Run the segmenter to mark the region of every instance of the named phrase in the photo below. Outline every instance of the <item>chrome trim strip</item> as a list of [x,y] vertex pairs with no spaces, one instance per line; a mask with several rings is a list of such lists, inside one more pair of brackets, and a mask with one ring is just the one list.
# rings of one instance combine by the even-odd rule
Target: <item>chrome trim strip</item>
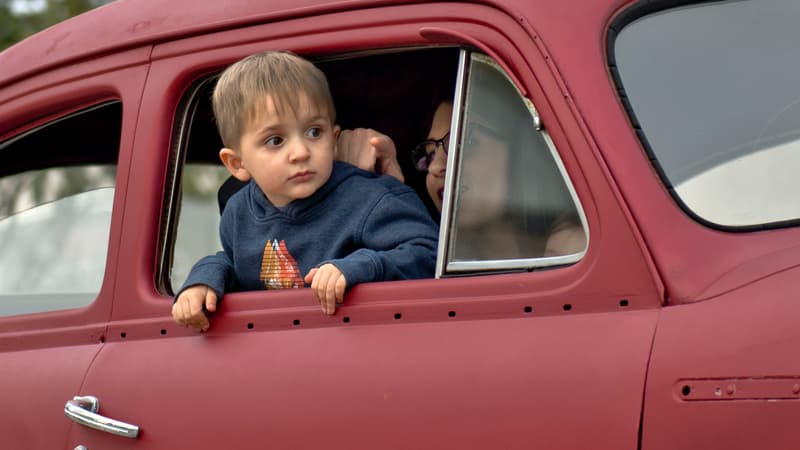
[[490,260],[470,261],[454,261],[449,263],[447,267],[448,272],[452,273],[469,272],[492,271],[511,271],[516,270],[520,271],[571,264],[577,262],[585,255],[586,250],[577,253],[561,256],[529,258],[523,259]]
[[450,139],[451,147],[448,153],[444,187],[444,192],[440,223],[439,237],[435,278],[441,278],[444,273],[445,266],[447,259],[447,251],[449,247],[449,241],[451,218],[451,205],[456,191],[455,186],[456,176],[454,172],[459,169],[457,164],[460,145],[461,126],[460,125],[462,104],[465,96],[464,91],[467,72],[467,63],[468,51],[461,49],[459,56],[459,69],[457,74],[453,105],[453,110],[451,118],[451,128]]

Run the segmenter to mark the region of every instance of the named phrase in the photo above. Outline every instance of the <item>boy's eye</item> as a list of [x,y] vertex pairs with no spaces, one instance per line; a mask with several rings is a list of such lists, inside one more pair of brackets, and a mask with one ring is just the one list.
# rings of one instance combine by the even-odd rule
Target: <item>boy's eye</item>
[[277,136],[274,136],[270,137],[264,141],[265,145],[272,147],[277,147],[281,145],[284,141],[283,137]]
[[322,128],[320,127],[310,127],[306,132],[306,136],[312,138],[319,138],[322,134]]

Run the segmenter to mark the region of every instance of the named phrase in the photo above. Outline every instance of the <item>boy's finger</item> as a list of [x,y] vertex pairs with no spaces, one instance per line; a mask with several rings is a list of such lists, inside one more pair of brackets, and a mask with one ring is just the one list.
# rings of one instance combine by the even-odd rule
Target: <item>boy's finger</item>
[[209,323],[207,319],[208,318],[202,317],[197,317],[193,318],[190,324],[191,327],[199,331],[205,331],[209,328]]
[[315,278],[316,290],[316,294],[319,300],[322,305],[324,311],[327,313],[327,302],[326,293],[329,275],[331,274],[326,270],[321,270]]
[[172,308],[171,313],[174,320],[174,321],[180,325],[184,325],[181,311],[181,307],[178,302],[175,302],[172,306]]
[[193,328],[198,330],[205,331],[209,326],[209,322],[202,309],[198,312],[193,314],[189,319],[189,325]]
[[211,312],[215,312],[218,299],[216,294],[214,290],[209,289],[206,295],[205,302],[205,307],[207,311]]
[[323,312],[331,315],[330,308],[331,299],[327,296],[328,289],[328,285],[330,282],[330,271],[326,270],[320,270],[314,280],[315,290],[315,294],[320,302]]
[[346,280],[344,275],[340,275],[337,279],[335,283],[335,294],[336,302],[340,304],[344,302],[344,294],[346,286]]
[[186,297],[179,299],[178,304],[180,309],[181,323],[185,326],[189,326],[191,321],[191,313],[190,306],[191,302]]
[[[190,326],[197,328],[198,317],[203,315],[202,312],[202,299],[193,299],[193,301],[188,308],[186,319]],[[195,305],[200,305],[199,308]]]
[[316,273],[317,273],[318,269],[316,268],[312,268],[304,278],[304,282],[307,284],[312,284],[313,281]]
[[336,296],[336,281],[337,277],[333,276],[329,276],[325,288],[325,294],[326,302],[328,306],[328,314],[334,314],[336,306],[337,301]]

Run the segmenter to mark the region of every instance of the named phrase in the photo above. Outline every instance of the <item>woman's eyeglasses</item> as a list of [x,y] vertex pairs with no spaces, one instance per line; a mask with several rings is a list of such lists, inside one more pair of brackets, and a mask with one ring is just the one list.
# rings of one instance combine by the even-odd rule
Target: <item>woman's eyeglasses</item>
[[448,132],[440,139],[429,139],[421,142],[411,151],[411,156],[414,166],[418,171],[425,172],[427,171],[434,158],[437,148],[441,146],[446,156],[448,152],[449,138],[450,133]]

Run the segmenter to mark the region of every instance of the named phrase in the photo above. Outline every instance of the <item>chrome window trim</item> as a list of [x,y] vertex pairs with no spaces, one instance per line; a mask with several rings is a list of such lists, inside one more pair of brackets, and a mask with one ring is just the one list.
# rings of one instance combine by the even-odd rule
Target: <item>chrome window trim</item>
[[[455,191],[455,181],[458,177],[454,174],[455,170],[459,170],[460,166],[457,162],[460,151],[461,131],[461,108],[465,94],[464,90],[467,73],[467,63],[468,51],[461,49],[459,55],[459,59],[451,120],[450,135],[450,142],[454,144],[448,153],[444,187],[446,193],[443,197],[439,234],[435,278],[441,278],[444,274],[446,262],[448,258],[450,229],[452,220],[451,210]],[[448,271],[451,266],[447,264]]]

